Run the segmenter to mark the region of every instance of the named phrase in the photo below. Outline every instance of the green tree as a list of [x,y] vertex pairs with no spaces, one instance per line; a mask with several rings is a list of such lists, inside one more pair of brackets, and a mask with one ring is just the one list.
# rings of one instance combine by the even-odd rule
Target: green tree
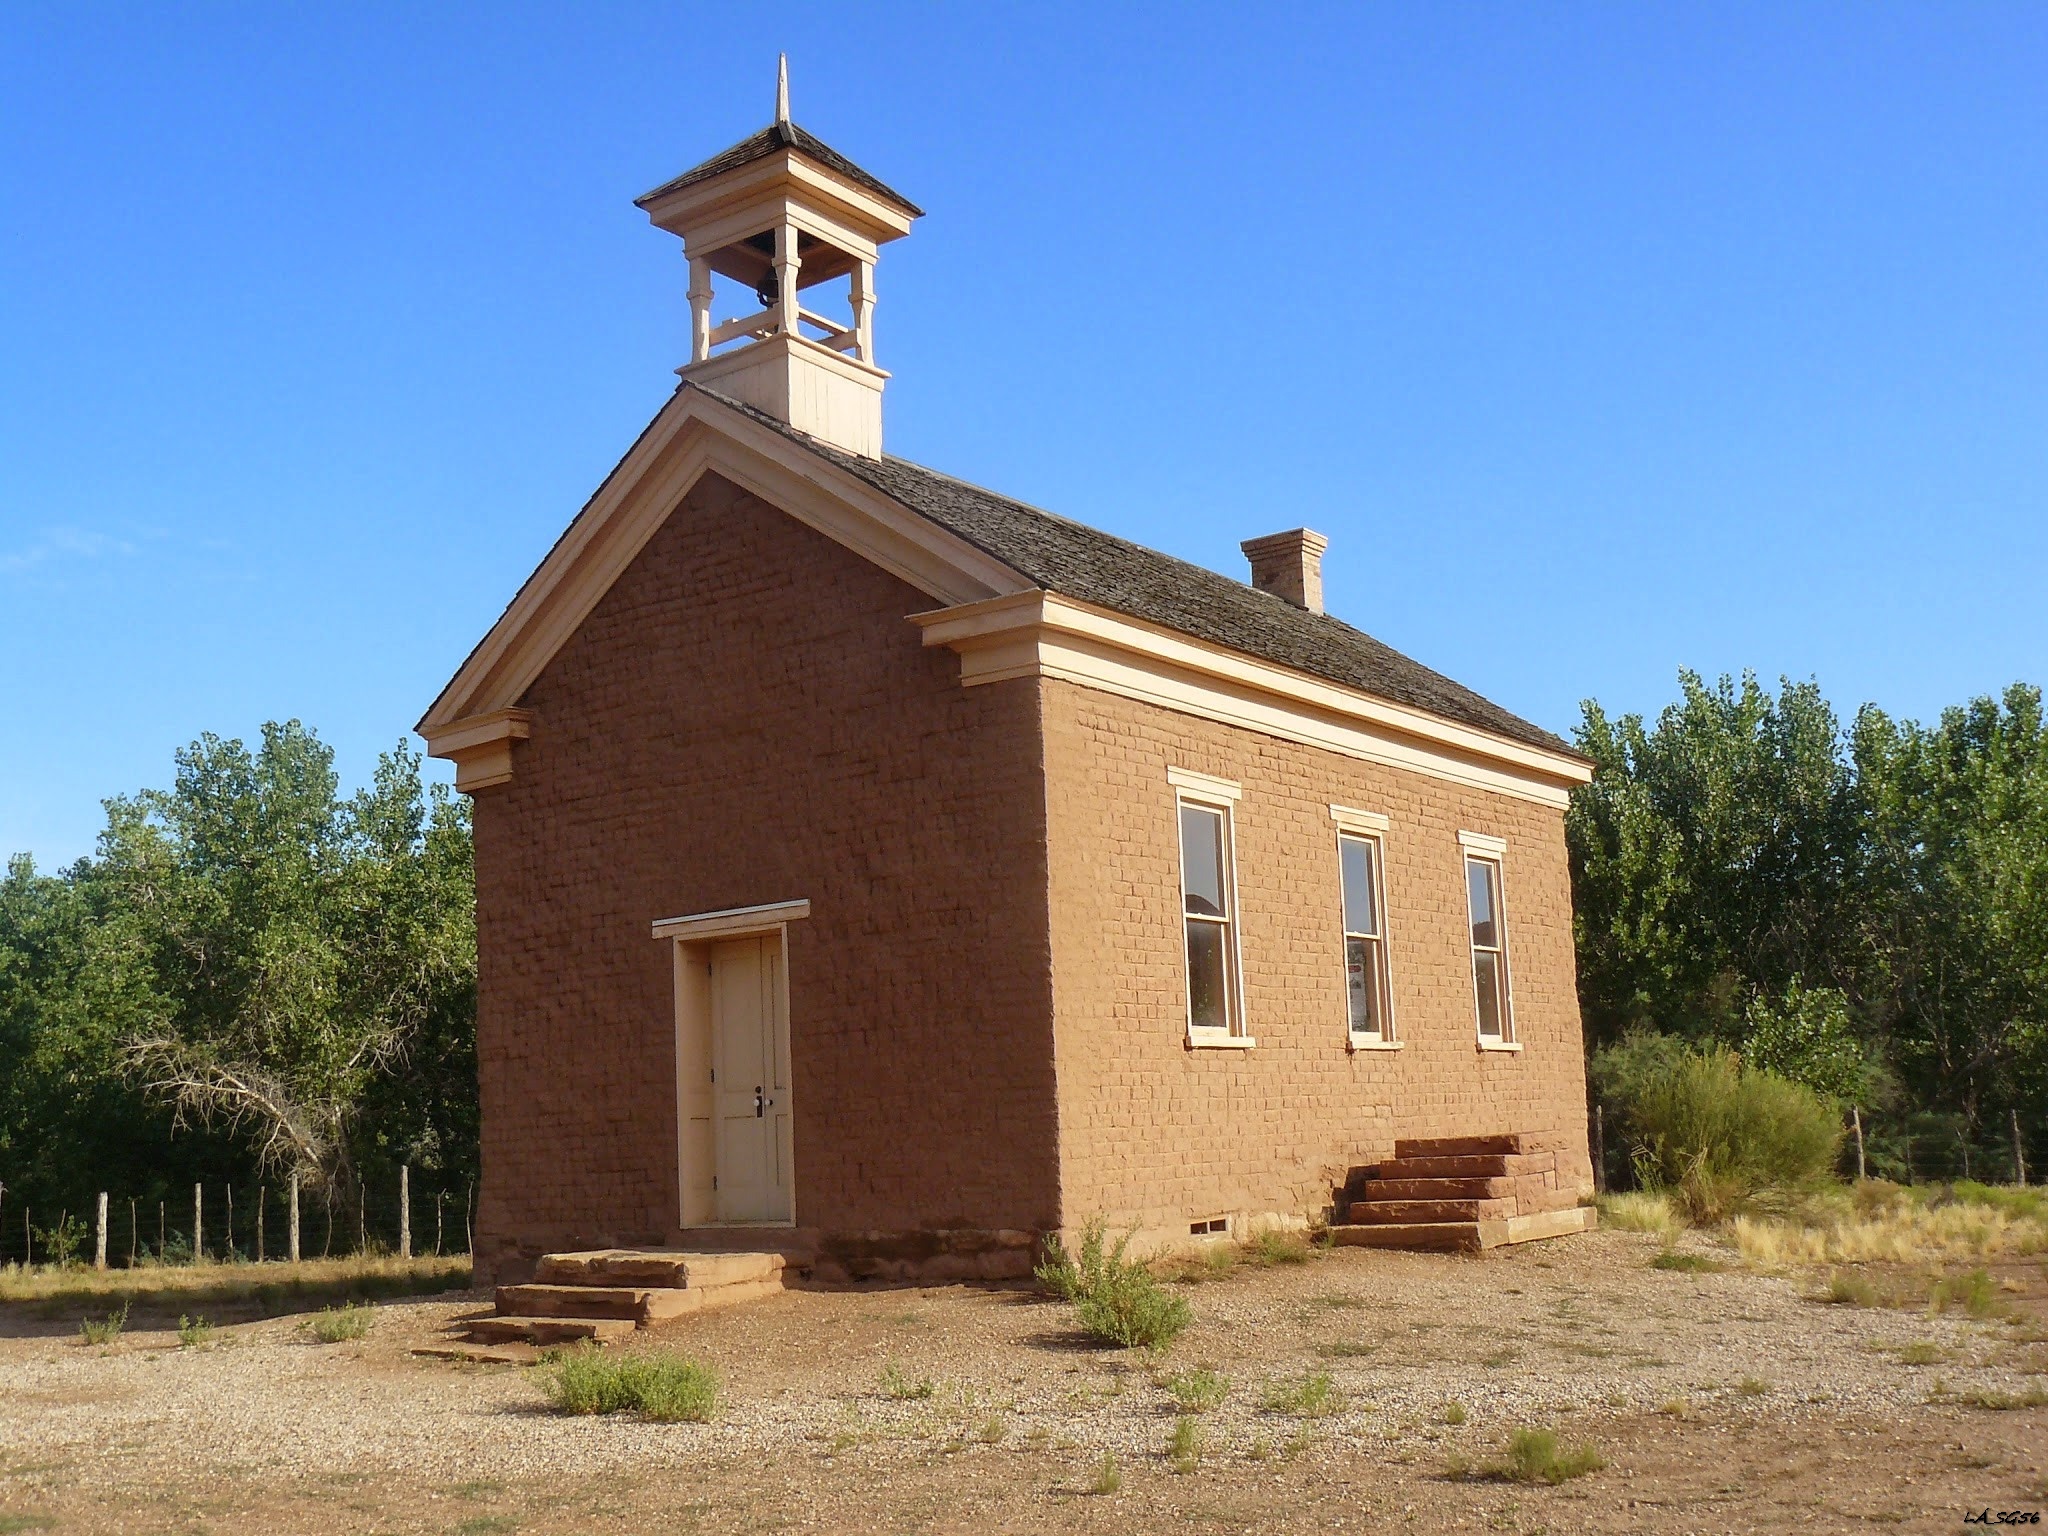
[[1872,706],[1860,712],[1852,750],[1867,814],[1869,854],[1865,909],[1865,997],[1881,1015],[1895,1061],[1923,1107],[1960,1116],[1967,1145],[2014,1107],[2033,1120],[2048,1097],[2048,744],[2039,689],[2015,684],[1999,702],[1985,697],[1946,712],[1934,728],[1894,722]]
[[[126,1072],[185,1119],[226,1127],[245,1139],[261,1165],[303,1169],[335,1186],[350,1185],[362,1155],[378,1148],[380,1131],[363,1118],[372,1102],[404,1103],[385,1083],[420,1041],[459,1036],[473,1016],[475,945],[466,809],[440,789],[423,796],[418,756],[403,745],[380,761],[373,786],[341,800],[329,749],[297,722],[266,725],[258,751],[208,735],[178,754],[174,788],[112,801],[91,880],[105,892],[110,922],[149,980],[121,1043]],[[403,1140],[440,1142],[417,1124]]]
[[1638,714],[1611,720],[1593,700],[1585,703],[1577,744],[1596,764],[1595,780],[1575,794],[1566,819],[1574,883],[1581,994],[1594,1042],[1611,1042],[1639,1026],[1737,1038],[1744,1009],[1758,987],[1779,995],[1796,980],[1842,987],[1851,915],[1841,901],[1858,859],[1858,807],[1838,722],[1815,685],[1786,682],[1775,699],[1750,675],[1738,686],[1725,676],[1712,688],[1688,671],[1681,674],[1682,696],[1649,728]]

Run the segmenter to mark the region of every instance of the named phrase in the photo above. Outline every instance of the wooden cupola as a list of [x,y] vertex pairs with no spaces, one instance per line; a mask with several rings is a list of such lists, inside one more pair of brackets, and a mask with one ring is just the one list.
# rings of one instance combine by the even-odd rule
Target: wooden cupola
[[[922,210],[790,120],[786,57],[779,64],[776,119],[770,126],[635,200],[655,225],[681,237],[688,262],[692,331],[690,362],[677,370],[680,377],[742,401],[842,449],[876,459],[881,456],[881,393],[888,375],[875,364],[873,340],[874,270],[880,245],[906,234]],[[847,282],[847,317],[841,320],[804,306],[806,292],[836,279]],[[749,313],[714,321],[714,274],[740,284]]]

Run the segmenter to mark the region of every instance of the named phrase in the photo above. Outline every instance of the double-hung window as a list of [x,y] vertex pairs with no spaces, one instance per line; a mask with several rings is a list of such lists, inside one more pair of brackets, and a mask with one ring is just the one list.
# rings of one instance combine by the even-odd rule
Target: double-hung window
[[1233,837],[1233,803],[1238,794],[1235,784],[1175,769],[1168,775],[1175,785],[1181,860],[1182,911],[1187,981],[1187,1027],[1191,1044],[1249,1044],[1244,1026],[1239,967]]
[[1332,818],[1337,822],[1343,947],[1349,1042],[1355,1048],[1392,1046],[1395,1042],[1391,1013],[1387,954],[1382,833],[1389,823],[1383,815],[1332,805]]
[[1481,1047],[1512,1047],[1514,1042],[1502,877],[1503,840],[1474,833],[1461,833],[1469,913],[1477,1030]]

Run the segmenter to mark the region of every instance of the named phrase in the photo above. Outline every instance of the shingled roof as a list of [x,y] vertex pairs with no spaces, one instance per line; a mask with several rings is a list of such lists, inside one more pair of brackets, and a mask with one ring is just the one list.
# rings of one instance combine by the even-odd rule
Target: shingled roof
[[899,458],[869,459],[840,450],[728,396],[684,383],[801,445],[1000,561],[1047,590],[1539,748],[1580,756],[1562,740],[1333,616],[1311,612],[1239,581]]
[[923,210],[807,131],[790,122],[780,120],[636,199],[635,204],[643,208],[658,198],[783,150],[792,148],[877,195],[894,202],[913,216],[922,216]]

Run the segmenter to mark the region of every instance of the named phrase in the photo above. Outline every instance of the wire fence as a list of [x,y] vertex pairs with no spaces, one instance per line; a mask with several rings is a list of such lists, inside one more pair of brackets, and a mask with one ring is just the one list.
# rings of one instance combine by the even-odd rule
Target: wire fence
[[305,1186],[296,1178],[242,1184],[197,1182],[175,1195],[102,1193],[84,1210],[34,1207],[0,1183],[0,1264],[87,1264],[106,1267],[308,1260],[362,1255],[419,1257],[470,1253],[474,1218],[474,1186],[415,1181],[407,1166],[391,1177],[345,1190]]

